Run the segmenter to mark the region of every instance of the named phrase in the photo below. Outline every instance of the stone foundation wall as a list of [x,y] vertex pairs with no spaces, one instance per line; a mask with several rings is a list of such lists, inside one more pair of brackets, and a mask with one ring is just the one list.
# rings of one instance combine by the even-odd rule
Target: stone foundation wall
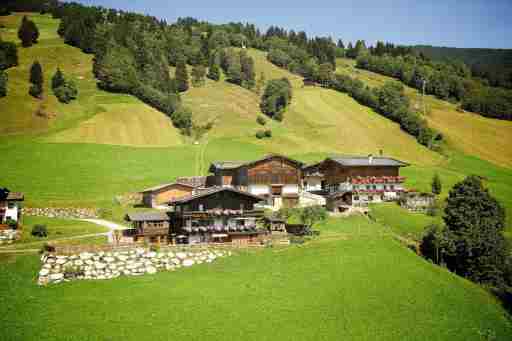
[[189,267],[195,264],[210,263],[220,257],[231,256],[232,251],[210,249],[189,251],[169,251],[155,252],[140,248],[129,251],[90,253],[86,252],[69,256],[46,254],[41,256],[42,268],[39,273],[38,285],[44,285],[74,280],[107,279],[116,278],[120,276],[137,276],[147,274],[153,274],[159,271],[173,271],[182,267]]
[[32,208],[26,207],[22,209],[23,214],[30,216],[39,216],[51,218],[77,219],[85,219],[98,218],[98,213],[96,209],[86,208]]
[[21,232],[21,231],[18,230],[9,229],[5,230],[0,230],[0,245],[5,244],[10,244],[14,242],[19,236]]

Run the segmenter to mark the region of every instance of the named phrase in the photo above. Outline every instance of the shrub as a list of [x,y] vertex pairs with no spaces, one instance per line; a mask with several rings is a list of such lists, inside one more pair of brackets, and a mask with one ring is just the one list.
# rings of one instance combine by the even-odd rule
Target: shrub
[[65,278],[69,278],[67,279],[74,278],[84,275],[84,271],[82,270],[80,270],[78,266],[69,264],[65,266],[63,273]]
[[266,119],[262,116],[258,116],[256,120],[258,124],[259,124],[263,126],[266,124]]
[[41,98],[42,94],[42,88],[40,85],[34,84],[30,86],[29,90],[29,94],[34,97],[37,98]]
[[68,103],[73,100],[77,98],[77,96],[78,92],[74,83],[74,82],[70,81],[66,81],[63,85],[54,89],[54,93],[57,98],[58,98],[59,102],[66,103]]
[[151,250],[149,251],[155,252],[159,252],[160,250],[160,246],[158,245],[152,244],[154,245],[151,245],[149,249]]
[[40,253],[55,252],[55,247],[47,243],[44,243],[40,251]]
[[272,131],[269,129],[265,130],[264,133],[265,137],[269,138],[272,137]]
[[261,139],[263,139],[265,136],[265,132],[261,130],[257,132],[256,133],[256,138]]
[[47,237],[48,234],[46,225],[38,224],[37,224],[33,226],[31,233],[34,236],[42,238]]
[[7,218],[6,224],[8,225],[10,229],[16,229],[18,224],[17,223],[16,221],[10,218]]

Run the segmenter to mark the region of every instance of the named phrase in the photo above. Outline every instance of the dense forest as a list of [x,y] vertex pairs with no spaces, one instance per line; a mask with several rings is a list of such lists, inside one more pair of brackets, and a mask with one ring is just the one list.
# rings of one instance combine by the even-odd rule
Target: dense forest
[[471,70],[463,62],[457,61],[441,62],[411,55],[393,57],[389,55],[379,56],[373,56],[368,53],[357,57],[357,67],[399,79],[405,84],[433,95],[444,100],[450,100],[461,102],[461,107],[466,110],[479,113],[484,116],[499,119],[512,120],[512,90],[487,86],[471,77]]
[[442,61],[451,60],[460,60],[470,67],[473,76],[479,78],[490,86],[501,87],[512,89],[512,49],[498,49],[476,48],[461,48],[439,47],[419,45],[412,47],[414,51],[434,60]]

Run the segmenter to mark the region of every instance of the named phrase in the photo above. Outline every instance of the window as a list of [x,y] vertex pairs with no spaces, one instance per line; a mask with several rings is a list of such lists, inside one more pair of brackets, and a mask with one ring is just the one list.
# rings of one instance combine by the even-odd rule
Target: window
[[13,202],[8,202],[8,208],[11,209],[15,208],[15,203]]
[[372,186],[373,190],[376,190],[378,188],[376,187],[378,186],[374,185]]
[[353,199],[354,201],[358,201],[359,200],[359,196],[354,196]]
[[245,207],[244,203],[241,203],[240,206],[240,210],[242,210],[242,212],[245,208]]
[[387,185],[384,185],[384,190],[387,190]]
[[394,185],[390,185],[390,189],[393,190],[394,190]]
[[371,189],[371,185],[366,185],[366,189],[369,190]]
[[199,211],[204,211],[204,205],[203,204],[199,204],[199,209],[198,207]]

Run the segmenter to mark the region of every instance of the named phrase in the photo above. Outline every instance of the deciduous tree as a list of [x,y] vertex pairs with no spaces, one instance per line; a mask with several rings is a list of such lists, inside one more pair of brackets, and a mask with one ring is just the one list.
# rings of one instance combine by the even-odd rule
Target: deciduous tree
[[184,56],[180,56],[177,61],[176,68],[175,76],[177,88],[179,92],[183,92],[188,90],[189,88],[189,84],[188,73],[185,61],[185,57]]

